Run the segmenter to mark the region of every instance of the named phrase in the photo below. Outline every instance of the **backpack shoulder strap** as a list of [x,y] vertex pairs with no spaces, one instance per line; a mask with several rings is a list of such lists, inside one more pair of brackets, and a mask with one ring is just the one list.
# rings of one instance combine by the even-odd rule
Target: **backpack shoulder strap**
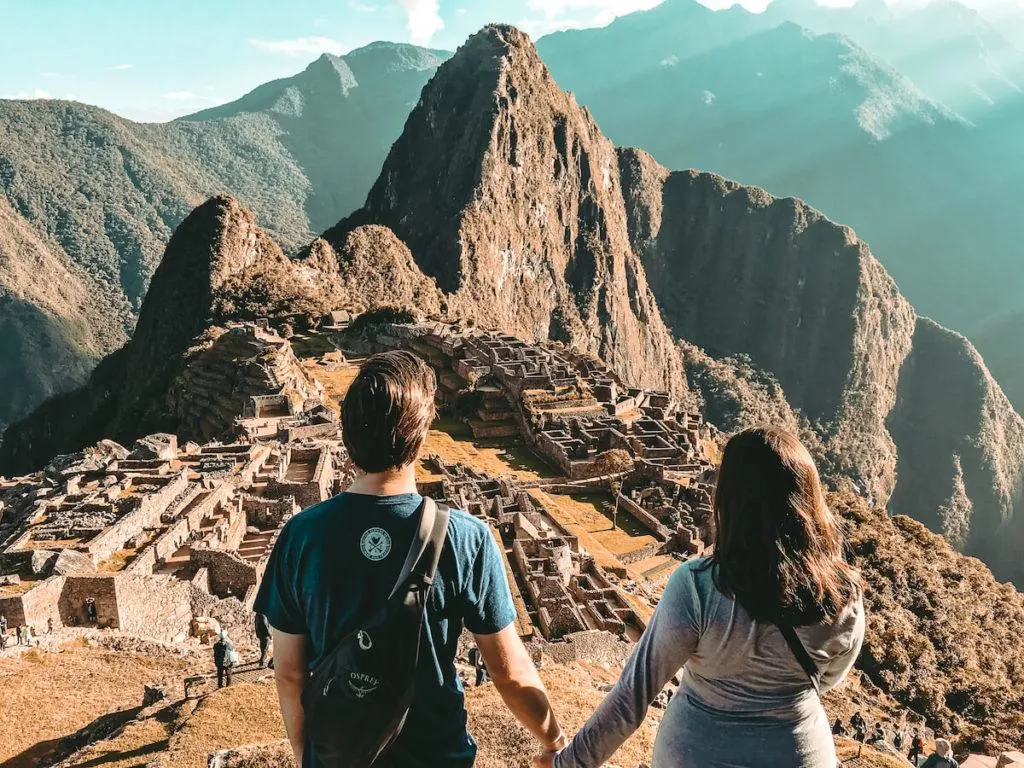
[[821,696],[821,674],[819,669],[800,640],[792,626],[785,624],[777,625],[793,654],[809,678],[816,692]]
[[447,531],[450,518],[450,508],[446,505],[427,498],[426,504],[434,508],[433,527],[416,570],[428,585],[433,582],[447,535]]
[[419,508],[419,524],[417,533],[412,542],[396,582],[389,595],[389,601],[406,582],[411,575],[429,543],[435,523],[436,507],[431,499],[425,497]]

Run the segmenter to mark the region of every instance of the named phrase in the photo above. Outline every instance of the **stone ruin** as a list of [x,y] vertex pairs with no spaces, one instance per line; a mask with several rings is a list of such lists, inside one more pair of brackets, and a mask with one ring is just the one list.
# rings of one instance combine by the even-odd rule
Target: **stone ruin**
[[[0,479],[0,613],[13,625],[95,626],[121,629],[160,640],[182,639],[195,617],[216,612],[226,615],[247,615],[227,606],[218,610],[217,601],[233,601],[243,608],[251,605],[268,557],[283,524],[301,509],[331,496],[350,480],[351,472],[334,415],[318,397],[296,398],[294,382],[281,382],[281,392],[251,396],[235,413],[217,414],[218,420],[235,424],[236,442],[180,445],[174,435],[157,434],[140,438],[130,450],[109,441],[72,456],[59,457],[42,471],[24,478]],[[239,340],[274,339],[265,329],[255,328],[235,333]]]
[[[234,437],[223,442],[184,443],[165,433],[142,437],[129,449],[108,441],[73,456],[59,457],[33,476],[0,480],[0,610],[11,624],[108,627],[163,640],[182,640],[197,618],[211,615],[245,623],[266,561],[284,523],[299,511],[340,491],[353,476],[335,414],[321,396],[324,389],[291,366],[284,372],[261,367],[260,386],[241,399],[228,384],[204,402],[198,422]],[[679,562],[702,554],[711,536],[709,448],[719,436],[699,415],[682,412],[666,394],[628,387],[603,365],[557,344],[529,344],[505,335],[437,323],[369,325],[350,335],[346,318],[333,318],[317,332],[346,353],[361,354],[393,348],[411,349],[437,371],[439,407],[465,420],[477,440],[518,440],[562,475],[542,484],[547,494],[602,489],[656,542],[622,560],[666,553]],[[568,642],[596,634],[630,642],[642,633],[655,592],[631,580],[624,565],[599,564],[574,535],[525,483],[433,459],[434,478],[423,489],[487,522],[502,545],[517,607],[521,636]],[[229,331],[231,345],[253,345],[259,355],[290,344],[265,327],[244,325]],[[191,375],[207,389],[231,379],[228,370],[209,359]],[[198,404],[199,396],[185,392],[185,401]]]

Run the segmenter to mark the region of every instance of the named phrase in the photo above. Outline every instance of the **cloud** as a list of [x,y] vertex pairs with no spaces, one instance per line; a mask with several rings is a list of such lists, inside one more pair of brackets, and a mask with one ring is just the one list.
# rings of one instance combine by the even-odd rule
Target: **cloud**
[[556,25],[561,21],[570,26],[578,26],[581,21],[588,24],[607,24],[620,16],[638,11],[650,9],[661,4],[662,0],[528,0],[527,4],[531,11],[539,12],[549,24]]
[[127,70],[132,69],[134,65],[130,63],[120,64],[108,66],[105,69],[108,71],[123,71]]
[[366,2],[362,2],[359,0],[349,0],[348,7],[352,10],[362,13],[374,13],[379,10],[379,6]]
[[345,52],[345,46],[338,41],[331,38],[316,36],[308,36],[299,38],[280,40],[250,39],[249,43],[261,51],[272,54],[306,58],[314,57],[326,52],[339,56]]
[[440,9],[439,0],[396,0],[398,5],[406,15],[410,41],[415,44],[422,45],[428,44],[435,34],[444,29],[445,25],[440,15]]
[[46,100],[53,99],[53,96],[49,93],[36,87],[31,94],[26,91],[20,91],[14,98],[21,100]]

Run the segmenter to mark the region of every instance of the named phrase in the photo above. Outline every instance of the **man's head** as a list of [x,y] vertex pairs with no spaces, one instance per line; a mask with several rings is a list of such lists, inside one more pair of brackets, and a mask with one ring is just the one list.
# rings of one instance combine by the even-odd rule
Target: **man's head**
[[436,386],[433,371],[420,359],[407,351],[393,351],[375,355],[366,361],[350,387],[342,405],[342,422],[344,443],[354,464],[366,473],[378,473],[401,468],[413,463],[418,456],[435,415],[434,398]]

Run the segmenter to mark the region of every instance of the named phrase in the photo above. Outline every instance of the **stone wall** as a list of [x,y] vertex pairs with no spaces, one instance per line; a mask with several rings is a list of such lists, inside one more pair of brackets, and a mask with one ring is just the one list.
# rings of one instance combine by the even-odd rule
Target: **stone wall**
[[63,624],[70,626],[83,626],[88,624],[85,607],[87,598],[95,599],[97,615],[97,625],[106,628],[120,628],[115,577],[112,575],[67,576],[58,602],[59,616]]
[[144,529],[158,527],[161,523],[162,514],[176,497],[185,490],[188,482],[184,471],[168,481],[160,491],[139,497],[141,501],[139,507],[127,514],[89,542],[86,549],[96,564],[106,559],[125,546],[126,542],[139,535]]
[[23,597],[24,602],[26,623],[39,631],[44,630],[47,626],[47,619],[52,620],[55,627],[60,627],[62,623],[58,607],[60,595],[63,591],[67,577],[58,575],[44,581],[31,589]]
[[192,548],[191,561],[198,567],[208,569],[210,593],[222,598],[233,597],[243,599],[250,588],[258,583],[262,568],[245,561],[233,552],[218,549]]
[[191,583],[167,577],[137,576],[130,574],[121,574],[115,580],[117,605],[119,616],[119,627],[123,632],[166,642],[182,642],[188,637],[193,616],[191,606],[194,587]]

